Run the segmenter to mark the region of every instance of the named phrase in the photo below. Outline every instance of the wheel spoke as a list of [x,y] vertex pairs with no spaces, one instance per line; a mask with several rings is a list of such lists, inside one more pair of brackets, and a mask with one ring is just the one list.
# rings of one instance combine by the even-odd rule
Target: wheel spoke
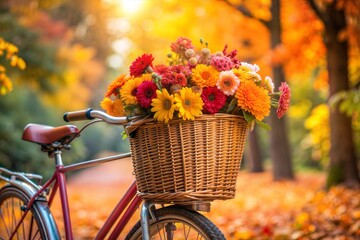
[[[8,238],[10,235],[10,231],[9,227],[11,227],[7,225],[6,220],[7,219],[9,219],[8,208],[6,206],[7,206],[7,202],[6,201],[4,205],[6,205],[4,209],[3,207],[2,209],[2,206],[0,210],[1,218],[3,225],[6,230]],[[7,213],[6,212],[6,217],[5,214],[5,209]]]
[[[199,240],[203,239],[210,240],[214,239],[221,240],[225,240],[224,236],[215,224],[214,224],[206,217],[199,213],[188,210],[178,206],[167,206],[169,207],[160,208],[154,211],[155,218],[150,220],[149,232],[152,240],[179,240],[194,239]],[[126,240],[142,240],[142,235],[141,222],[139,221],[127,235]]]
[[39,239],[43,239],[42,231],[39,227],[39,215],[37,215],[37,209],[35,204],[33,209],[29,210],[23,220],[24,213],[25,213],[22,207],[26,205],[28,201],[28,197],[18,189],[11,187],[7,188],[1,189],[0,196],[0,239],[9,239],[11,235],[15,239],[32,240]]
[[32,233],[33,229],[34,218],[32,216],[30,221],[29,228],[29,235],[28,239],[31,240]]

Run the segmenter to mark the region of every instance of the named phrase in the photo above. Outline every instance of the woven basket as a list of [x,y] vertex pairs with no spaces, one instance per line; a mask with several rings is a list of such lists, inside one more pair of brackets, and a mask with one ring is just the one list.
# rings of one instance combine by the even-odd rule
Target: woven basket
[[156,122],[153,118],[145,121],[132,123],[125,128],[129,136],[134,170],[138,188],[138,195],[145,199],[160,203],[180,203],[198,201],[211,201],[219,199],[224,200],[234,198],[236,182],[243,154],[248,125],[242,117],[228,114],[207,115],[205,114],[193,121],[172,120],[167,124]]

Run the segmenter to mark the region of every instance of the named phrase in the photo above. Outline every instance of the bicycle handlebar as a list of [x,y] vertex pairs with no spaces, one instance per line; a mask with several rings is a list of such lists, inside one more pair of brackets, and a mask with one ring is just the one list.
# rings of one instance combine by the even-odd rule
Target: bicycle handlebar
[[63,117],[64,121],[68,122],[73,121],[90,120],[94,119],[95,118],[91,116],[91,111],[92,113],[93,109],[89,109],[85,110],[81,110],[72,112],[69,112],[65,113]]
[[63,117],[64,121],[68,122],[73,121],[89,120],[96,119],[100,119],[108,123],[113,124],[124,124],[129,122],[132,120],[143,118],[144,116],[124,117],[114,117],[109,115],[102,111],[90,109],[86,109],[88,110],[83,110],[65,113]]

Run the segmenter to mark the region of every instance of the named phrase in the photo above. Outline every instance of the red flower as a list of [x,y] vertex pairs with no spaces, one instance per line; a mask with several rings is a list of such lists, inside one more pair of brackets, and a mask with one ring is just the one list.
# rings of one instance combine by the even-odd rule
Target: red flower
[[224,56],[225,56],[229,57],[234,64],[236,68],[240,65],[240,62],[237,58],[236,60],[237,50],[235,50],[231,51],[228,55],[227,52],[228,45],[226,44],[222,52],[223,52]]
[[139,57],[131,64],[130,69],[130,75],[136,77],[138,77],[142,75],[145,71],[148,66],[151,66],[152,68],[152,62],[154,59],[155,58],[151,55],[153,54],[143,54],[143,55]]
[[141,83],[137,89],[136,96],[136,98],[139,103],[141,107],[147,108],[151,106],[151,103],[152,99],[156,97],[156,91],[157,89],[156,84],[151,81],[145,81]]
[[162,78],[161,82],[162,86],[168,89],[173,85],[178,84],[182,86],[186,86],[187,82],[187,76],[190,76],[191,72],[190,68],[188,66],[178,65],[170,66],[160,65],[156,65],[154,71],[158,73]]
[[202,92],[201,97],[204,103],[204,104],[203,108],[205,113],[215,114],[216,113],[223,107],[226,101],[226,95],[220,90],[215,86],[213,87],[205,87]]
[[290,99],[291,95],[289,86],[284,82],[282,82],[280,88],[279,86],[279,90],[281,93],[279,100],[279,104],[278,108],[276,112],[278,117],[279,118],[283,117],[286,112],[287,111],[290,104]]

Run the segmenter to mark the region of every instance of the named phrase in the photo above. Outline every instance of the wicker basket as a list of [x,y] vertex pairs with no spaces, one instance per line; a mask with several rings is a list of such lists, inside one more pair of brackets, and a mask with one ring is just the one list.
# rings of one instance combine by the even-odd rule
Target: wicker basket
[[134,168],[138,189],[138,193],[142,198],[160,203],[179,203],[197,201],[211,201],[219,199],[230,199],[235,197],[235,187],[243,153],[248,125],[242,117],[228,114],[205,115],[205,114],[193,121],[173,120],[166,124],[149,119],[144,122],[130,124],[126,128],[129,138]]

